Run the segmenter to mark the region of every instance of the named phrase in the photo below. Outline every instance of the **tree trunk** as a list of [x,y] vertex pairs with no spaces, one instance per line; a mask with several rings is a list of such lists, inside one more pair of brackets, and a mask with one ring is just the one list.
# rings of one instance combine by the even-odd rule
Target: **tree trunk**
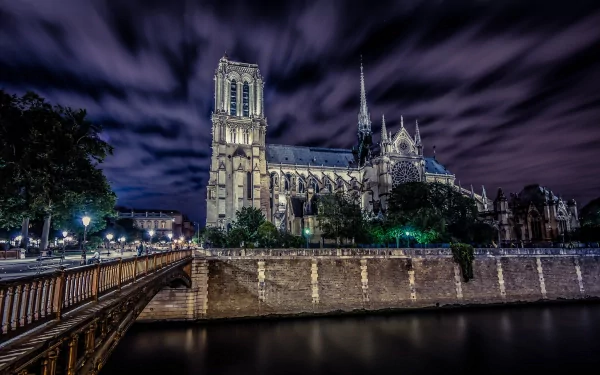
[[41,240],[40,251],[44,251],[47,249],[48,245],[49,232],[50,228],[51,220],[51,214],[49,214],[44,218],[44,222]]
[[28,236],[29,222],[29,218],[24,218],[22,222],[21,237],[22,237],[20,247],[26,250],[27,250],[28,246]]

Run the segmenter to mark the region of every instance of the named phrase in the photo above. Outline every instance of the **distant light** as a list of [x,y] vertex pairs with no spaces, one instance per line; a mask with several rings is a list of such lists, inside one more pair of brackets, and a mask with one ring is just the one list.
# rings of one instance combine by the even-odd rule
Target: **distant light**
[[409,236],[410,234],[410,232],[405,232],[406,236]]
[[114,234],[108,233],[106,236],[106,238],[110,241],[112,240],[114,236],[112,235]]
[[68,234],[68,232],[67,231],[63,231],[62,233],[63,237],[65,237],[66,238]]
[[167,235],[170,240],[172,239],[173,235],[172,233],[168,233]]

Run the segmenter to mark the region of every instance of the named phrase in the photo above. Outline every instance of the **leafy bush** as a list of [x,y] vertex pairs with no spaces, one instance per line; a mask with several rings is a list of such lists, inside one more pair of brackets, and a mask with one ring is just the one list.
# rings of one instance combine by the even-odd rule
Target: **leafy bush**
[[472,263],[474,258],[474,251],[472,246],[467,244],[461,243],[452,243],[451,246],[454,261],[460,265],[463,278],[466,283],[471,279],[473,279],[473,267]]

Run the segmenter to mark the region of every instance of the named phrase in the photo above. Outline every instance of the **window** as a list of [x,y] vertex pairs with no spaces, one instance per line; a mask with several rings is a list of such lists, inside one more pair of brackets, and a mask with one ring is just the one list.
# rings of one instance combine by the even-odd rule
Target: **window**
[[142,229],[144,229],[144,222],[142,221],[139,222],[139,227]]
[[243,87],[243,116],[248,117],[249,115],[249,86],[248,82],[244,82]]
[[252,174],[251,172],[247,172],[247,195],[248,199],[252,199],[252,192],[253,188],[252,183]]
[[335,190],[333,190],[333,186],[332,182],[328,179],[326,179],[325,185],[327,190],[331,193]]
[[285,191],[289,191],[290,190],[290,186],[292,177],[289,173],[285,175],[284,182],[284,189]]
[[166,222],[164,221],[161,222],[161,227],[162,229],[166,229]]
[[237,84],[236,80],[232,80],[231,84],[230,93],[230,115],[232,115],[236,116],[237,114]]
[[314,190],[314,193],[319,193],[319,187],[318,183],[315,179],[311,179],[311,186]]
[[298,180],[298,192],[300,193],[304,193],[306,188],[304,179],[300,178]]
[[158,221],[154,221],[154,227],[155,229],[158,228]]

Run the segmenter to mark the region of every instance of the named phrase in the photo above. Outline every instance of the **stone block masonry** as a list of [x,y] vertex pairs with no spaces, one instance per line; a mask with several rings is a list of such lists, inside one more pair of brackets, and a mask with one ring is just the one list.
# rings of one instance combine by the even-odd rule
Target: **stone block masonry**
[[478,304],[600,297],[600,249],[476,249],[473,265],[474,278],[465,282],[448,249],[382,249],[262,250],[234,249],[197,254],[192,265],[192,288],[181,286],[161,290],[139,316],[138,321],[194,320],[253,317],[275,315],[315,314],[364,310],[400,309],[462,304]]

